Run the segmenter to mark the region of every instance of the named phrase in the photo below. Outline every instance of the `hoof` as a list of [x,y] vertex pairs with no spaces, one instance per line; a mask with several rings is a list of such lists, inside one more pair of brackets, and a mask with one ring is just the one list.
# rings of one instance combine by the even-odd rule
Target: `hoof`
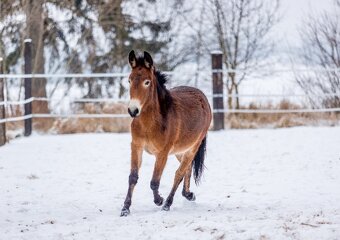
[[191,201],[195,201],[196,199],[195,194],[193,192],[189,192],[187,193],[183,193],[183,195],[187,200]]
[[120,215],[121,217],[126,216],[130,214],[130,210],[126,208],[123,208]]
[[154,202],[157,206],[161,206],[163,204],[163,200],[165,200],[161,197],[159,197],[159,198],[154,200]]
[[186,196],[187,200],[191,201],[195,201],[196,199],[196,197],[194,193],[192,192],[191,192]]
[[170,210],[170,206],[166,205],[165,204],[162,208],[163,211],[169,211]]

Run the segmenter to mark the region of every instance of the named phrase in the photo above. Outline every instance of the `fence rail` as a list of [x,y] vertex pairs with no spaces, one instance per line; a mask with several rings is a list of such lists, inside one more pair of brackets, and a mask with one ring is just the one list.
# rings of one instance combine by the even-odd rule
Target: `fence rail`
[[52,74],[46,73],[48,74],[0,74],[0,78],[22,79],[33,78],[50,78],[54,79],[55,78],[105,78],[120,77],[124,77],[128,76],[128,73],[72,73],[62,74],[60,73],[56,74]]
[[19,105],[22,105],[33,102],[34,101],[49,101],[52,99],[46,98],[40,98],[36,97],[32,97],[24,100],[16,101],[4,101],[0,102],[0,106]]
[[[0,74],[0,79],[3,78],[19,79],[36,78],[48,78],[52,79],[57,78],[106,78],[123,77],[127,77],[130,73],[126,73],[122,72],[124,73],[64,73],[66,74],[60,73],[55,73],[35,74]],[[164,73],[168,75],[172,75],[173,73],[174,72],[165,71]]]
[[[225,94],[204,94],[208,97],[214,98],[218,98],[223,97],[223,98],[232,97],[236,97],[243,98],[247,97],[256,98],[280,98],[303,97],[340,97],[340,93],[336,93],[332,94],[312,94],[314,95],[308,94],[229,94],[231,95]],[[118,102],[127,102],[130,100],[127,98],[81,98],[77,99],[74,99],[69,102],[80,103],[85,103]],[[16,101],[4,101],[0,102],[0,106],[18,105],[22,105],[33,102],[34,101],[52,101],[52,99],[48,98],[34,97],[30,97],[32,98]]]
[[[17,79],[38,78],[48,78],[52,79],[59,78],[106,78],[123,77],[128,77],[130,73],[124,72],[114,73],[50,73],[18,74],[0,74],[0,79],[10,78],[13,79]],[[296,72],[335,72],[340,73],[340,68],[304,68],[290,69],[258,69],[251,72],[256,73],[289,72],[293,73]],[[245,73],[245,70],[237,70],[225,69],[221,70],[219,69],[215,69],[210,71],[197,71],[196,73],[211,75],[213,73]],[[168,71],[164,71],[165,74],[171,76],[175,73],[174,72]]]
[[340,108],[332,108],[314,109],[310,109],[306,108],[304,109],[216,109],[212,111],[214,112],[233,113],[251,113],[249,114],[258,113],[268,114],[283,113],[317,113],[336,112],[340,112]]
[[[340,108],[300,109],[229,109],[223,108],[225,109],[214,109],[212,113],[241,113],[252,114],[257,113],[264,114],[287,113],[317,113],[336,112],[340,112]],[[35,118],[128,118],[129,114],[29,114],[23,116],[0,119],[0,123],[20,121]],[[205,94],[211,98],[217,98],[238,97],[243,98],[247,97],[256,98],[279,98],[302,97],[340,97],[340,93],[332,93],[328,94],[315,94],[311,95],[307,94],[229,94]],[[50,74],[0,74],[0,78],[10,78],[8,77],[16,78],[39,77],[52,78],[65,77],[72,77],[76,78],[85,77],[93,78],[102,77],[113,77],[127,76],[126,73],[97,73],[93,74],[56,74],[58,75]],[[78,99],[73,99],[69,102],[80,103],[89,103],[128,102],[129,98],[80,98]],[[0,106],[23,105],[37,101],[53,101],[49,98],[32,97],[27,99],[16,101],[4,101],[0,102]]]
[[[305,109],[216,109],[211,112],[216,113],[231,113],[254,114],[277,114],[298,113],[319,113],[336,112],[340,112],[340,108],[334,108],[314,109],[310,109]],[[22,116],[6,118],[4,119],[0,119],[0,123],[13,122],[36,118],[127,118],[131,117],[127,114],[31,114]]]
[[[340,112],[340,108],[325,108],[313,109],[309,108],[301,109],[227,109],[215,109],[211,112],[216,113],[239,113],[252,114],[257,113],[264,114],[287,113],[317,113],[336,112]],[[127,118],[130,116],[127,114],[30,114],[22,116],[0,119],[0,123],[10,122],[21,121],[34,118]],[[70,102],[81,103],[91,103],[114,102],[127,102],[130,100],[126,98],[111,98],[93,99],[84,98],[80,99],[74,99]],[[308,97],[311,95],[303,94],[296,95],[268,94],[233,94],[232,97],[256,97],[260,98],[267,97]],[[19,101],[6,101],[0,102],[0,106],[19,105],[24,105],[30,103],[34,101],[52,101],[48,98],[44,98],[32,97],[31,98]],[[214,98],[228,97],[228,95],[216,94],[207,94],[207,96]],[[340,94],[320,94],[317,96],[340,96]]]
[[[49,98],[31,97],[31,80],[34,78],[47,78],[50,80],[63,78],[69,80],[76,78],[91,78],[97,80],[104,78],[122,78],[127,77],[130,73],[78,73],[36,74],[31,74],[30,41],[24,43],[26,52],[25,55],[25,74],[0,74],[0,80],[5,79],[20,79],[24,80],[25,90],[25,99],[16,101],[0,101],[0,107],[5,108],[12,105],[21,105],[25,106],[25,116],[11,117],[0,119],[0,124],[8,122],[25,121],[25,135],[30,135],[32,124],[31,122],[33,118],[128,118],[129,114],[57,114],[53,113],[49,114],[38,114],[32,113],[31,104],[35,101],[45,101],[49,102],[54,101]],[[229,97],[236,98],[293,98],[304,97],[308,98],[315,97],[340,97],[340,92],[336,93],[316,94],[311,95],[305,94],[232,94],[230,95],[223,93],[223,74],[236,73],[245,73],[243,69],[237,70],[223,69],[221,60],[222,56],[221,52],[212,52],[212,68],[208,71],[200,71],[199,73],[212,75],[213,94],[205,94],[213,101],[214,127],[215,130],[224,129],[224,113],[239,113],[252,114],[256,113],[263,114],[269,114],[278,113],[282,114],[289,113],[315,113],[340,112],[340,108],[322,108],[314,109],[310,108],[300,109],[228,109],[224,107],[224,99]],[[265,73],[284,72],[290,72],[294,73],[299,72],[303,73],[308,72],[340,72],[340,68],[294,68],[290,69],[259,69],[253,72]],[[126,98],[80,98],[76,99],[71,99],[70,102],[75,103],[90,103],[127,102],[130,100]],[[163,72],[170,76],[175,72]]]
[[[0,79],[7,79],[5,78],[17,79],[38,78],[48,78],[52,79],[59,78],[109,78],[122,77],[126,77],[130,74],[127,72],[117,72],[115,73],[55,73],[33,74],[0,74]],[[257,69],[251,72],[258,73],[267,73],[292,72],[290,73],[299,72],[335,72],[340,73],[340,68],[295,68],[297,69],[291,68],[285,69]],[[213,73],[246,73],[246,70],[218,69],[214,69],[209,71],[208,70],[204,71],[195,71],[198,73],[210,75]],[[171,71],[164,71],[163,73],[170,76],[175,73]]]
[[0,123],[12,122],[21,121],[29,119],[38,118],[128,118],[131,116],[128,114],[29,114],[31,115],[27,115],[16,117],[1,119],[0,118]]
[[206,94],[206,96],[211,97],[225,97],[223,98],[230,97],[238,97],[243,98],[243,97],[262,98],[282,98],[301,97],[340,97],[340,93],[331,93],[329,94],[229,94],[231,95],[223,94],[216,94],[210,95],[212,94]]

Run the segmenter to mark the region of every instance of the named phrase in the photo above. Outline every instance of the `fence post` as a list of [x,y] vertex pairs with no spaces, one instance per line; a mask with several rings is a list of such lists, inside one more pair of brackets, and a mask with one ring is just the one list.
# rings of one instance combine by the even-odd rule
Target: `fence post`
[[[6,123],[4,122],[2,123],[0,123],[0,146],[4,145],[6,142]],[[5,98],[4,97],[4,79],[2,78],[0,78],[0,102],[4,102]],[[5,119],[5,105],[0,105],[0,120]],[[3,59],[4,58],[0,57],[0,74],[3,74]]]
[[[221,51],[213,51],[212,53],[211,51],[212,65],[212,69],[213,91],[213,110],[221,110],[221,112],[215,112],[213,114],[213,130],[219,130],[224,129],[224,112],[222,112],[224,110],[223,97],[223,75],[222,60],[222,56],[223,56]],[[217,95],[219,96],[214,96]]]
[[[32,74],[32,48],[31,43],[32,45],[32,40],[30,39],[25,39],[24,42],[24,57],[25,67],[24,65],[25,74]],[[33,78],[29,77],[24,79],[25,95],[25,100],[31,98],[32,96],[32,79]],[[25,119],[24,123],[25,127],[25,131],[24,135],[26,136],[30,136],[32,132],[32,118],[27,118],[29,119]],[[25,114],[26,115],[31,115],[32,113],[32,102],[31,102],[24,104]]]

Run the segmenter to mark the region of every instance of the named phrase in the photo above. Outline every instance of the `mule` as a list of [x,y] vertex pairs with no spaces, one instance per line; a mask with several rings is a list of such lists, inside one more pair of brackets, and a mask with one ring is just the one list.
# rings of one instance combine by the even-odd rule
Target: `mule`
[[127,216],[130,212],[131,201],[134,188],[137,184],[139,171],[142,161],[142,154],[143,150],[156,156],[153,174],[150,184],[154,198],[154,203],[160,207],[163,203],[163,199],[159,193],[159,188],[161,177],[167,161],[168,155],[174,154],[180,163],[175,175],[173,186],[162,208],[163,210],[168,211],[173,202],[174,195],[180,183],[184,179],[182,195],[190,201],[194,201],[195,197],[194,193],[190,191],[190,185],[191,173],[193,172],[195,183],[198,184],[204,169],[204,162],[206,147],[206,135],[212,119],[211,109],[208,101],[203,92],[193,87],[183,86],[173,88],[168,90],[165,85],[167,78],[164,74],[156,70],[152,58],[149,53],[144,52],[144,56],[136,57],[133,49],[129,54],[129,63],[132,69],[129,77],[130,91],[130,99],[128,111],[132,118],[131,129],[132,140],[131,145],[131,169],[129,177],[129,185],[127,195],[121,212],[121,216]]

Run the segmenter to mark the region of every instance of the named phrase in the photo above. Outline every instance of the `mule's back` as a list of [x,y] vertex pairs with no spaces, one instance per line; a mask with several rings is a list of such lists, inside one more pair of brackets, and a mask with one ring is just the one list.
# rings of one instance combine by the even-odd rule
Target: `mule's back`
[[181,86],[170,89],[170,92],[172,99],[173,108],[175,112],[176,119],[174,122],[179,130],[178,137],[179,137],[178,142],[185,145],[184,141],[191,142],[202,141],[207,132],[211,122],[212,116],[210,106],[208,101],[206,97],[203,92],[196,88],[185,86]]
[[210,125],[211,119],[212,119],[211,110],[208,100],[205,95],[202,91],[196,88],[187,86],[181,86],[170,89],[170,93],[174,103],[180,110],[182,113],[184,110],[184,115],[189,117],[188,118],[192,120],[196,119],[202,124],[206,124]]

